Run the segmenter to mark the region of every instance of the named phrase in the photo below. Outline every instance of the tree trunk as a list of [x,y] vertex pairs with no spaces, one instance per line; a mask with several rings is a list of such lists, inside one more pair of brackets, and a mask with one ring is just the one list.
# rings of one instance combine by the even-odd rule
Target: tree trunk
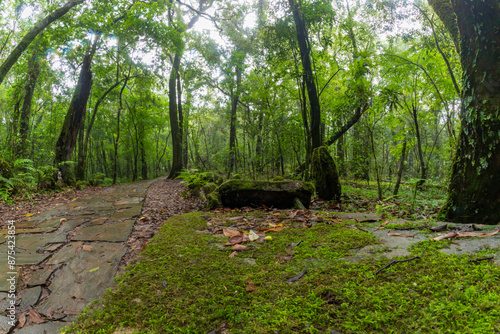
[[406,156],[407,141],[406,138],[405,138],[402,149],[401,158],[399,166],[398,174],[397,175],[397,179],[393,193],[394,196],[397,196],[399,191],[399,189],[401,182],[402,176],[404,169],[404,164]]
[[79,129],[82,123],[88,99],[90,95],[92,83],[92,73],[91,69],[92,59],[97,47],[98,38],[97,35],[91,49],[87,53],[84,59],[80,73],[79,79],[76,87],[57,142],[55,149],[55,164],[61,172],[62,180],[64,184],[74,184],[74,177],[68,164],[60,164],[72,159],[73,150],[75,146]]
[[321,133],[320,129],[321,121],[321,113],[320,104],[311,63],[310,54],[310,48],[307,30],[301,10],[300,5],[294,0],[288,0],[294,18],[297,36],[301,57],[302,65],[304,73],[304,77],[309,99],[311,118],[311,129],[312,149],[314,149],[321,146]]
[[418,120],[417,109],[418,108],[414,106],[412,109],[412,115],[415,127],[417,142],[418,156],[420,164],[421,170],[420,180],[417,182],[416,186],[419,190],[425,182],[425,181],[427,177],[427,170],[424,159],[421,139],[420,128]]
[[182,170],[183,166],[182,155],[182,132],[181,128],[182,124],[179,123],[178,110],[176,84],[177,77],[179,74],[180,65],[182,54],[178,51],[175,55],[169,80],[169,113],[172,136],[173,155],[172,166],[168,178],[173,179],[177,177]]
[[114,155],[113,176],[113,184],[116,184],[117,180],[117,176],[118,172],[117,173],[118,165],[118,149],[120,134],[120,126],[121,112],[123,108],[122,98],[124,89],[125,89],[129,77],[127,76],[125,79],[124,83],[121,90],[120,89],[119,102],[119,107],[117,113],[117,131],[116,136],[114,142]]
[[16,156],[26,158],[27,156],[29,144],[27,143],[29,134],[30,127],[31,109],[33,97],[37,81],[39,76],[40,70],[40,66],[37,53],[38,48],[36,48],[32,57],[29,63],[29,71],[27,80],[25,88],[25,92],[23,104],[20,114],[19,123],[19,144]]
[[232,173],[235,166],[236,161],[236,122],[237,120],[236,113],[240,95],[241,75],[241,69],[238,63],[235,65],[236,79],[236,86],[232,95],[231,100],[230,126],[229,151],[229,158],[228,175],[229,179]]
[[12,67],[17,61],[22,54],[35,38],[41,32],[49,25],[61,17],[69,11],[73,7],[79,4],[84,2],[84,0],[71,0],[38,22],[23,38],[19,43],[12,51],[4,62],[0,67],[0,84],[1,84]]
[[457,223],[473,223],[496,224],[500,223],[500,116],[500,8],[498,0],[468,1],[464,0],[452,0],[452,6],[457,18],[461,44],[461,62],[463,73],[461,116],[461,130],[456,154],[454,159],[447,201],[440,212],[448,219]]

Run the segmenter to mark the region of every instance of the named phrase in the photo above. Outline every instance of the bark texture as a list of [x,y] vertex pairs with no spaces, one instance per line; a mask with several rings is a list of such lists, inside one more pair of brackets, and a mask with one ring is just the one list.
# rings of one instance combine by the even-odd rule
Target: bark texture
[[87,102],[90,95],[92,83],[92,73],[91,69],[92,59],[96,49],[97,43],[96,37],[91,50],[85,56],[80,73],[78,82],[76,87],[62,127],[61,132],[56,144],[55,153],[55,163],[61,173],[62,182],[69,185],[73,184],[75,180],[71,168],[68,164],[60,164],[66,161],[71,161],[73,152],[77,139],[78,133],[82,124],[85,113]]
[[493,0],[472,1],[468,0],[452,0],[452,7],[457,19],[461,44],[461,62],[463,70],[461,117],[462,128],[453,165],[447,201],[440,212],[449,220],[459,223],[473,223],[496,224],[500,223],[500,32],[500,2]]
[[173,155],[172,166],[168,178],[173,179],[177,177],[182,170],[183,166],[182,147],[182,133],[181,126],[178,115],[177,90],[177,77],[179,74],[180,64],[182,55],[179,52],[175,54],[169,80],[169,113],[172,136]]

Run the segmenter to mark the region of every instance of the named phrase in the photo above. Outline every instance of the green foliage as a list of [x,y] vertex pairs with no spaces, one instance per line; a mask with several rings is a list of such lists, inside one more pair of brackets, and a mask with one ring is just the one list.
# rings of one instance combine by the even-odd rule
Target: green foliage
[[107,176],[103,173],[95,173],[97,174],[93,174],[89,179],[89,185],[92,186],[99,186],[104,185],[106,177]]

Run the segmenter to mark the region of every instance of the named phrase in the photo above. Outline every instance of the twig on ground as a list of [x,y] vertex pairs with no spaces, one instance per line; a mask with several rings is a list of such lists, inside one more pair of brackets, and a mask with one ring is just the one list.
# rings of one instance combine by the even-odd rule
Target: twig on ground
[[396,263],[406,262],[420,258],[422,258],[425,252],[425,249],[420,256],[415,256],[415,257],[403,260],[394,260],[392,261],[388,264],[382,268],[376,271],[375,274],[375,275]]
[[494,256],[490,256],[490,257],[481,258],[470,260],[470,262],[478,262],[487,260],[494,259]]

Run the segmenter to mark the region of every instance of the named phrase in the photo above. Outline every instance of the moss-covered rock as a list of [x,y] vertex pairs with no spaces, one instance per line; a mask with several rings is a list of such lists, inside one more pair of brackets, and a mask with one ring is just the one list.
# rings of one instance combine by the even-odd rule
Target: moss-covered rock
[[299,199],[305,207],[309,207],[311,197],[314,191],[314,186],[310,183],[298,181],[262,181],[240,180],[229,180],[221,185],[217,190],[220,195],[220,200],[225,207],[239,207],[248,206],[257,207],[263,205],[278,208],[290,208],[294,207],[294,199]]
[[341,195],[341,186],[337,169],[334,161],[326,147],[319,147],[313,150],[311,161],[311,172],[318,197],[324,200],[339,200]]
[[223,206],[221,199],[220,200],[220,195],[218,191],[213,191],[213,192],[206,195],[207,208],[211,210],[218,208]]

